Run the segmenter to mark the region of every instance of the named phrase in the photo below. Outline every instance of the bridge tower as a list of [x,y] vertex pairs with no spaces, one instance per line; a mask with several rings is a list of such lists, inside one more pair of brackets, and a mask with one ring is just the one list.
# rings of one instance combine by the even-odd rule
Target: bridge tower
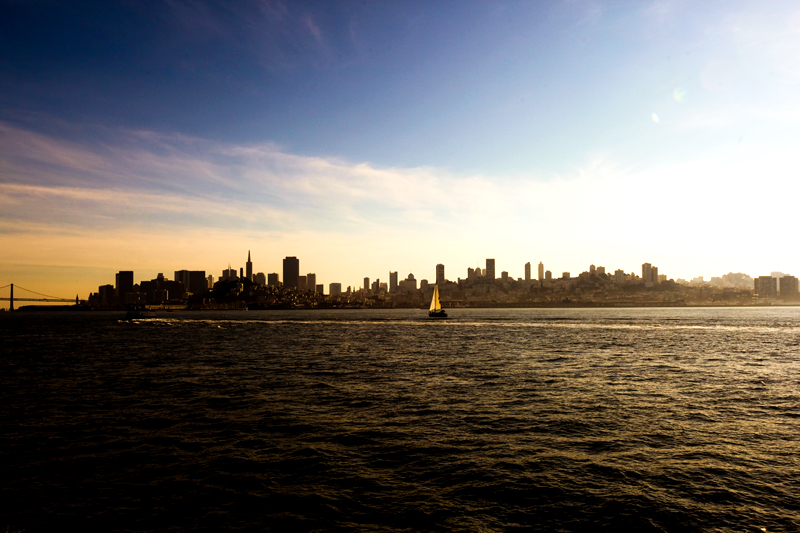
[[10,285],[10,304],[9,311],[14,311],[14,287],[13,283],[11,284]]

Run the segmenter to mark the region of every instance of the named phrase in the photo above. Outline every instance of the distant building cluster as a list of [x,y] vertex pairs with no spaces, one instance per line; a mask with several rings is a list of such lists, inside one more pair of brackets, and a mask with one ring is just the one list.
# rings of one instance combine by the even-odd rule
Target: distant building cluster
[[[799,301],[797,277],[777,272],[754,279],[743,273],[731,273],[706,281],[701,277],[688,281],[669,279],[650,263],[642,263],[640,275],[617,268],[610,276],[603,266],[592,265],[576,277],[566,270],[556,279],[540,260],[534,279],[531,262],[524,263],[524,278],[513,279],[504,269],[497,278],[495,258],[486,258],[484,266],[467,267],[465,279],[447,280],[445,265],[440,263],[435,266],[435,283],[439,288],[442,305],[449,307],[584,305],[741,305]],[[327,284],[327,292],[315,273],[301,274],[299,258],[292,256],[284,257],[282,273],[254,272],[250,252],[244,267],[223,269],[218,279],[204,271],[176,270],[172,280],[159,273],[155,279],[135,282],[133,271],[121,271],[116,274],[115,285],[102,285],[87,301],[94,309],[167,305],[208,308],[383,307],[418,307],[427,305],[435,285],[424,279],[418,281],[412,272],[401,280],[397,271],[389,271],[389,282],[364,277],[361,287],[344,287],[338,281]]]

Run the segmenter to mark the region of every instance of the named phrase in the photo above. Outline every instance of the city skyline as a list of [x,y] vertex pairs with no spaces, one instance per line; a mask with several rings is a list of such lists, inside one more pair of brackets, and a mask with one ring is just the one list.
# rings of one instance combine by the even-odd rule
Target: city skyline
[[530,261],[533,279],[540,260],[554,273],[584,271],[590,263],[634,273],[645,260],[676,279],[744,272],[754,277],[773,270],[798,273],[795,247],[786,245],[800,186],[794,178],[800,134],[800,9],[788,1],[763,7],[744,2],[559,3],[359,4],[336,2],[319,5],[243,2],[235,6],[179,1],[161,4],[9,3],[0,8],[0,39],[5,51],[0,73],[0,280],[61,296],[90,293],[122,268],[142,273],[144,279],[185,268],[221,272],[229,264],[244,268],[241,252],[252,248],[256,272],[282,272],[282,257],[301,257],[300,275],[315,271],[318,282],[357,286],[363,276],[388,281],[389,271],[433,281],[436,263],[445,265],[449,276],[495,257],[497,275],[525,278],[524,265]]

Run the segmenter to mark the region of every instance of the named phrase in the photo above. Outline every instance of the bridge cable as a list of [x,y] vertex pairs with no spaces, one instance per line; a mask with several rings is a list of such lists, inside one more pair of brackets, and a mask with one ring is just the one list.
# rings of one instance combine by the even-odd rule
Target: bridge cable
[[18,285],[14,286],[16,287],[31,293],[38,295],[46,297],[51,298],[66,300],[65,298],[49,295],[44,294],[33,291],[29,289],[27,289]]

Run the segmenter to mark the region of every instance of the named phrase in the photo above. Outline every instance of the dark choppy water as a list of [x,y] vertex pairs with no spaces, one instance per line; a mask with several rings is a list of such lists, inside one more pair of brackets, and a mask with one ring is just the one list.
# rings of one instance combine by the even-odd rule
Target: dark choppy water
[[123,323],[113,313],[0,315],[0,422],[0,529],[35,531],[77,526],[85,530],[166,530],[171,529],[452,531],[800,531],[800,308],[777,309],[453,310],[451,321],[428,321],[423,310],[383,311],[168,313],[163,320]]

